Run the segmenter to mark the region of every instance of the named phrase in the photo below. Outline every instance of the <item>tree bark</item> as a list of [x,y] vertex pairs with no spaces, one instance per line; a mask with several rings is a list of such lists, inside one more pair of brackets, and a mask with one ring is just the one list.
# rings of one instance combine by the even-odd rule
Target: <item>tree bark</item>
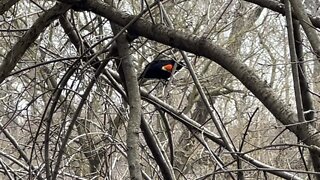
[[61,15],[65,13],[72,6],[67,4],[57,3],[57,4],[47,11],[40,17],[39,17],[29,30],[26,32],[12,48],[8,53],[2,62],[0,66],[0,82],[1,84],[14,68],[18,62],[25,52],[30,46],[38,37],[43,30]]
[[16,3],[20,0],[2,0],[0,3],[0,15],[1,15],[8,10]]
[[[279,13],[283,15],[285,15],[284,4],[280,3],[280,2],[273,0],[246,0],[244,1],[250,2],[254,4],[259,5],[259,6],[267,8],[271,10]],[[320,18],[315,16],[308,15],[308,16],[310,19],[310,20],[315,27],[320,28]],[[296,12],[293,12],[293,18],[297,19],[297,15]]]
[[[141,101],[139,88],[138,84],[137,77],[131,57],[129,53],[129,44],[124,33],[116,39],[117,48],[121,66],[125,82],[123,82],[125,85],[128,100],[129,108],[130,106],[129,120],[127,130],[127,148],[128,160],[130,175],[130,179],[141,180],[142,178],[140,160],[140,146],[139,137],[141,114]],[[111,24],[114,34],[119,33],[121,29],[118,25]]]
[[297,17],[306,34],[314,52],[319,60],[320,56],[320,39],[318,36],[314,26],[313,26],[311,21],[305,11],[302,1],[298,0],[290,0],[291,3]]
[[[282,100],[279,100],[278,96],[268,84],[268,83],[260,79],[260,78],[253,70],[243,63],[242,63],[226,50],[217,45],[215,45],[205,37],[201,37],[171,29],[165,26],[157,24],[153,24],[143,19],[139,19],[134,23],[128,29],[136,34],[161,43],[189,52],[193,53],[196,55],[205,57],[214,61],[227,70],[243,83],[269,110],[276,118],[298,137],[298,139],[309,145],[315,145],[320,147],[320,136],[312,125],[308,124],[300,124],[300,130],[297,129],[297,125],[298,121],[297,114],[293,112],[291,108],[285,104]],[[132,21],[136,17],[134,16],[125,14],[117,11],[113,8],[99,1],[87,0],[84,7],[97,14],[107,18],[111,21],[120,25],[124,26]],[[60,0],[66,2],[70,0]]]

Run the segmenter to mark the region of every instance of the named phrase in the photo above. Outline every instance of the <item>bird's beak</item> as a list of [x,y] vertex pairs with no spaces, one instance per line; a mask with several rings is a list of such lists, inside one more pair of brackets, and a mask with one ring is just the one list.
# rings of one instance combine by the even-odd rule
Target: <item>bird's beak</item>
[[162,70],[170,72],[172,72],[173,66],[174,65],[168,64],[164,66],[162,66]]

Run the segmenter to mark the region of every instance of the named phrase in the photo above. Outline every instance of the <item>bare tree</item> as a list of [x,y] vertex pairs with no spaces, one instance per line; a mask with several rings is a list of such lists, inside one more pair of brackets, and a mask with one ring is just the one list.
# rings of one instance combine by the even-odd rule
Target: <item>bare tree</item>
[[[1,84],[0,95],[0,177],[7,179],[198,179],[246,179],[250,178],[271,179],[311,179],[320,177],[319,158],[320,136],[318,132],[319,87],[318,82],[319,56],[317,32],[320,22],[317,16],[317,3],[307,1],[303,4],[296,1],[255,0],[237,1],[228,0],[208,1],[102,1],[98,0],[12,1],[3,0],[0,4],[0,45],[0,80]],[[183,69],[176,73],[167,82],[152,78],[139,86],[137,79],[144,67],[155,59],[172,59],[185,65]]]

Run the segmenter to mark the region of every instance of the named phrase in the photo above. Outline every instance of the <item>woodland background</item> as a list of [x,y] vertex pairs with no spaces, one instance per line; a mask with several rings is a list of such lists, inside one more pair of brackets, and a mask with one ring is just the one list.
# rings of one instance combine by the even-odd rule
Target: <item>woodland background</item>
[[[319,1],[279,0],[170,0],[159,1],[143,0],[137,1],[131,0],[0,0],[0,179],[200,179],[320,179],[320,135],[317,127],[320,92],[320,66],[319,62],[320,50],[319,30],[320,26]],[[166,83],[150,80],[139,88],[137,78],[145,66],[159,55],[165,58],[185,62],[186,66]]]

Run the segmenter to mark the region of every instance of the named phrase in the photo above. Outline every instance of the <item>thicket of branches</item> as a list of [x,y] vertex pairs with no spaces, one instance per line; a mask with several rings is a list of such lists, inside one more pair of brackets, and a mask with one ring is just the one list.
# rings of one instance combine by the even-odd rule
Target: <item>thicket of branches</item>
[[[320,135],[317,131],[319,102],[319,70],[320,42],[319,37],[320,19],[317,15],[320,4],[317,0],[303,3],[298,0],[248,0],[244,1],[222,0],[213,1],[201,0],[150,1],[72,0],[1,0],[0,5],[0,102],[0,178],[8,179],[202,179],[320,179]],[[151,79],[139,87],[137,78],[145,66],[157,57],[185,62],[186,66],[166,82]]]

